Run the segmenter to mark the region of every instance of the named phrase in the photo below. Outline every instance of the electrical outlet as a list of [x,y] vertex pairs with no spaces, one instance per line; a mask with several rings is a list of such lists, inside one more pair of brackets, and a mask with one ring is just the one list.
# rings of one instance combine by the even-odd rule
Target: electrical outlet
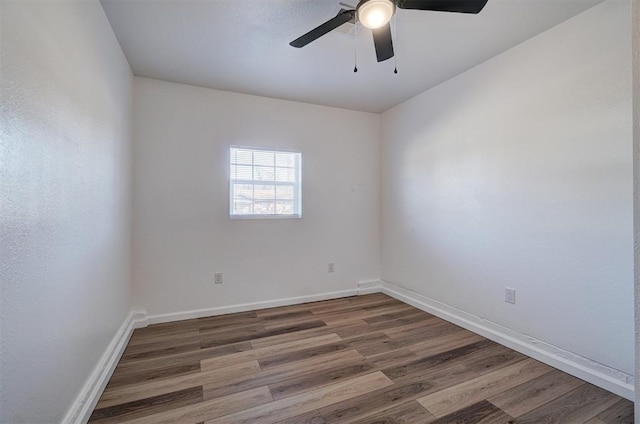
[[329,263],[328,264],[328,272],[331,273],[335,272],[335,263],[331,262]]
[[515,304],[516,302],[516,291],[515,289],[506,287],[505,290],[505,302],[508,303]]
[[223,282],[223,273],[219,272],[215,272],[217,273],[214,273],[214,284],[222,284]]

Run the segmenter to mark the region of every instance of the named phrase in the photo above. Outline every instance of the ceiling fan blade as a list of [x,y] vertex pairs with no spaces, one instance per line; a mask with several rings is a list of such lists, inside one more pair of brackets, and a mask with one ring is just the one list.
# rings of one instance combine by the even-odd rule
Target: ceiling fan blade
[[391,31],[389,22],[386,25],[380,28],[372,30],[375,48],[378,62],[384,61],[394,56],[394,52]]
[[355,10],[345,10],[337,15],[337,16],[331,19],[298,38],[290,43],[291,46],[298,48],[302,47],[308,44],[331,31],[355,18]]
[[452,12],[478,14],[484,7],[488,0],[396,0],[396,7],[403,9],[411,9],[435,11]]

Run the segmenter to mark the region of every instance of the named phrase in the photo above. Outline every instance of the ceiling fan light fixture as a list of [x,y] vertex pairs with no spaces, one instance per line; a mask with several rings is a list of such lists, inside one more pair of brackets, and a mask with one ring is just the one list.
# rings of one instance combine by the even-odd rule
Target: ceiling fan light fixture
[[384,26],[390,21],[395,12],[395,4],[390,0],[369,0],[360,3],[357,8],[358,18],[362,25],[370,29],[376,29]]

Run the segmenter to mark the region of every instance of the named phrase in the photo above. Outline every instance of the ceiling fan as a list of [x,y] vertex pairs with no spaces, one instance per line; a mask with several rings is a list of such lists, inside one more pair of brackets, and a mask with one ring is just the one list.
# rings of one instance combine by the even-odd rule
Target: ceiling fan
[[395,8],[434,11],[451,12],[477,14],[483,9],[488,0],[360,0],[355,9],[347,10],[341,10],[338,15],[303,35],[290,43],[291,46],[299,48],[308,44],[344,24],[356,19],[364,26],[372,30],[373,37],[378,63],[394,56],[392,37],[390,26],[390,21],[397,9]]

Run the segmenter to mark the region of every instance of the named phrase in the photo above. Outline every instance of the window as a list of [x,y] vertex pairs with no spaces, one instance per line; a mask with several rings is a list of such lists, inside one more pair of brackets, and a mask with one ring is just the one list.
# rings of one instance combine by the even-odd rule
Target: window
[[301,153],[289,151],[270,150],[232,146],[230,150],[230,216],[238,218],[248,217],[255,218],[282,217],[301,217]]

